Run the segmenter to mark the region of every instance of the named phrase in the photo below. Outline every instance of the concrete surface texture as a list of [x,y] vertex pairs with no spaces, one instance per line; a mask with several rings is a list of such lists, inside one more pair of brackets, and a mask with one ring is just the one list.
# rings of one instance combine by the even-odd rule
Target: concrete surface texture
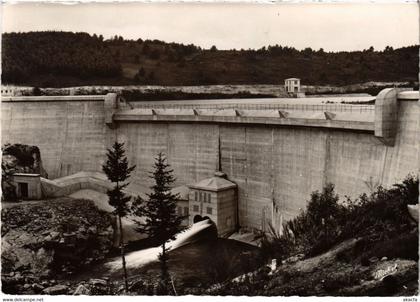
[[[157,153],[161,151],[165,153],[177,179],[175,186],[191,184],[210,177],[219,168],[227,174],[229,180],[238,185],[238,210],[239,224],[244,227],[264,229],[269,221],[284,221],[293,217],[304,208],[312,190],[320,190],[328,182],[334,183],[341,198],[345,195],[354,197],[379,185],[389,186],[410,174],[418,174],[419,157],[420,109],[417,92],[403,92],[395,94],[396,112],[390,114],[392,122],[381,122],[384,126],[382,133],[390,134],[394,143],[388,144],[379,136],[377,118],[380,109],[370,106],[368,110],[357,112],[337,109],[327,110],[323,107],[313,107],[295,109],[294,115],[299,116],[300,124],[268,124],[272,111],[267,118],[261,111],[259,116],[245,122],[246,116],[222,116],[223,120],[214,119],[202,120],[191,109],[191,115],[179,115],[177,110],[159,115],[151,111],[137,112],[105,105],[104,99],[81,97],[72,99],[25,101],[2,100],[2,144],[7,142],[36,145],[40,148],[45,168],[52,179],[83,171],[100,172],[107,148],[117,139],[125,142],[129,162],[138,165],[131,178],[129,190],[147,192],[151,183],[149,175]],[[131,115],[130,119],[119,119],[119,114]],[[113,116],[112,127],[107,126],[109,116]],[[328,120],[325,111],[332,114]],[[394,131],[387,131],[392,124]],[[239,112],[248,109],[239,107]],[[337,119],[343,123],[341,129]],[[279,120],[288,120],[280,116]]]
[[48,197],[57,197],[68,196],[77,191],[85,189],[91,189],[104,194],[113,186],[107,181],[106,177],[103,173],[95,172],[88,172],[82,171],[77,173],[67,176],[59,178],[52,180],[41,178],[41,184],[43,196]]
[[39,101],[32,100],[7,102],[6,98],[2,98],[2,119],[1,123],[2,129],[2,145],[8,142],[12,143],[17,142],[30,145],[36,145],[40,149],[45,169],[51,179],[69,175],[82,171],[99,171],[101,164],[105,161],[106,145],[105,139],[107,128],[105,124],[104,103],[103,99],[79,99],[75,101],[71,100]]

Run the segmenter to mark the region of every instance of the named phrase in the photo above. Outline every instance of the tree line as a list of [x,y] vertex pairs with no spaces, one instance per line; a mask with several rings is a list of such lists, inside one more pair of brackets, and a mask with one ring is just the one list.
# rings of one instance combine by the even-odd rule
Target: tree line
[[121,73],[121,66],[112,55],[109,49],[99,37],[90,35],[86,33],[54,32],[30,32],[26,33],[7,33],[2,35],[2,83],[10,83],[25,84],[33,78],[42,75],[50,75],[66,77],[76,77],[84,81],[89,81],[90,78],[97,77],[118,77]]
[[323,48],[316,50],[309,47],[299,50],[293,47],[281,45],[270,45],[255,49],[243,49],[219,50],[215,45],[207,50],[192,44],[168,43],[158,40],[129,40],[117,35],[106,40],[102,35],[80,33],[46,31],[48,32],[4,33],[2,47],[3,83],[12,83],[44,87],[48,86],[57,87],[76,85],[106,84],[130,85],[134,84],[173,85],[244,84],[281,84],[286,77],[300,77],[303,83],[309,85],[346,85],[371,81],[417,81],[419,58],[418,54],[419,46],[415,45],[396,49],[390,46],[378,51],[372,47],[359,51],[326,52]]

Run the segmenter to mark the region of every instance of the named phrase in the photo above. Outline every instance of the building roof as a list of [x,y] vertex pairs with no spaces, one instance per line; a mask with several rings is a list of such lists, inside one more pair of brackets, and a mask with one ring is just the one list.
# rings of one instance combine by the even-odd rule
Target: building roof
[[17,176],[32,177],[40,177],[40,174],[28,173],[14,173],[13,176]]
[[189,195],[190,188],[188,186],[184,185],[182,186],[176,187],[171,190],[171,193],[174,194],[179,194],[180,199],[183,200],[187,200],[189,199],[188,195]]
[[205,179],[197,183],[190,185],[189,184],[189,188],[196,189],[211,191],[223,191],[231,188],[235,188],[237,185],[234,183],[218,175],[220,175],[217,171],[214,176],[210,178]]
[[298,78],[289,78],[285,79],[285,81],[292,80],[301,80]]

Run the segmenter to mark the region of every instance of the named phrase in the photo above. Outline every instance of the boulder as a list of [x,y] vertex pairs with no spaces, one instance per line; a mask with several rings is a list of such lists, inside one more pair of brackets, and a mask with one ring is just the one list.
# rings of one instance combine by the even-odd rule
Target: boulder
[[26,249],[18,248],[15,249],[12,250],[14,251],[8,251],[10,252],[5,255],[11,255],[15,257],[14,259],[16,259],[14,263],[14,270],[23,270],[29,267],[30,267],[33,262],[33,255],[30,250]]
[[102,279],[90,279],[89,282],[89,284],[96,286],[107,286],[107,281]]
[[40,293],[44,290],[44,286],[41,285],[37,283],[33,283],[35,284],[32,284],[32,289],[33,289],[35,293]]
[[84,284],[80,284],[76,289],[73,294],[74,295],[90,295],[91,293],[90,289],[85,286]]
[[370,258],[369,259],[370,264],[371,263],[375,263],[379,261],[378,257],[374,256]]
[[45,288],[42,292],[43,294],[52,295],[54,295],[67,294],[69,289],[68,286],[64,285],[56,285],[51,287]]

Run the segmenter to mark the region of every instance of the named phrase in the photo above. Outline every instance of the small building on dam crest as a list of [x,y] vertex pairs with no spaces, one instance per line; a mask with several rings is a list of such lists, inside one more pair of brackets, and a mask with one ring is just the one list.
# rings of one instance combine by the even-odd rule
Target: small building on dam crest
[[219,235],[224,235],[235,231],[237,227],[237,196],[236,192],[237,188],[236,184],[226,179],[226,174],[222,172],[217,171],[212,178],[205,179],[189,186],[190,190],[189,195],[189,202],[190,224],[202,218],[208,217],[216,224]]

